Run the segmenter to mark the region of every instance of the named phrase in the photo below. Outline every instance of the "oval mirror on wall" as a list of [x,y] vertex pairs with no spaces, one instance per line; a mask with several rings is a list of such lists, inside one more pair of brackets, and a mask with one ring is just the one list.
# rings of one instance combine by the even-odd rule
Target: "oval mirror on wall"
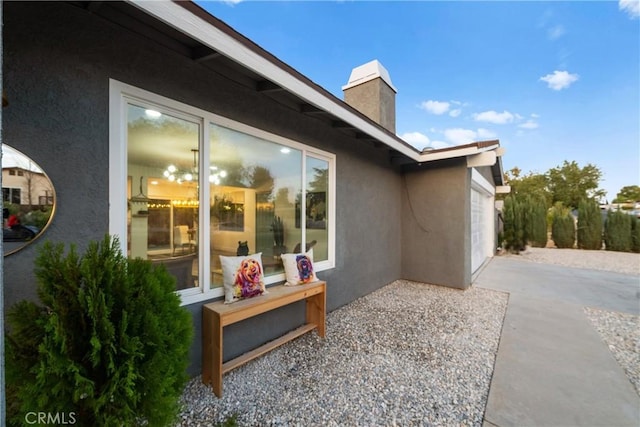
[[3,240],[4,256],[13,254],[31,243],[41,236],[52,221],[55,209],[55,192],[52,182],[40,167],[31,159],[17,150],[3,143],[2,148],[2,186],[3,208]]

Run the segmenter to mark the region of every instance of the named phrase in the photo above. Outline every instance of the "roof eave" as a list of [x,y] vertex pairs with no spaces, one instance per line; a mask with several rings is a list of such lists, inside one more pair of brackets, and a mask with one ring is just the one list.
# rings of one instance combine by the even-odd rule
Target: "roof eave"
[[221,54],[288,91],[304,101],[331,114],[362,132],[367,134],[413,161],[421,163],[474,155],[499,148],[499,141],[482,141],[464,145],[429,151],[420,151],[365,116],[259,46],[221,21],[193,2],[127,0],[139,9]]
[[[224,31],[211,21],[221,22],[192,2],[152,2],[145,0],[128,0],[131,4],[207,46],[297,96],[304,101],[333,115],[402,154],[417,161],[421,152],[396,136],[388,133],[378,125],[362,115],[328,92],[321,90],[303,76],[273,57],[269,58],[256,52],[262,49],[227,26]],[[193,12],[194,6],[206,13],[197,14]],[[230,35],[229,31],[234,31],[235,38]],[[248,47],[249,42],[254,48]]]

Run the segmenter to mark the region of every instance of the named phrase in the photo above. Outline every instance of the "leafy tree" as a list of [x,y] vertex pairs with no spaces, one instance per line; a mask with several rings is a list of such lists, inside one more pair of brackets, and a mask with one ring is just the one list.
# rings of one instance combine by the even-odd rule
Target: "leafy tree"
[[613,201],[613,203],[638,202],[640,202],[640,186],[636,185],[629,186],[625,186],[618,192],[616,197]]
[[36,261],[36,274],[41,305],[27,301],[18,302],[8,313],[9,332],[7,336],[7,404],[10,425],[23,425],[25,413],[35,411],[54,413],[74,413],[79,426],[163,426],[174,422],[179,409],[179,398],[187,378],[188,351],[193,333],[190,314],[182,308],[175,292],[175,280],[163,266],[153,267],[149,261],[127,259],[120,253],[118,240],[107,237],[101,242],[91,242],[85,254],[78,255],[73,246],[65,256],[63,244],[54,245],[48,242],[41,248]]
[[604,237],[606,250],[627,252],[631,251],[632,245],[631,231],[632,227],[631,221],[633,217],[621,211],[609,211],[605,223],[605,230]]
[[552,238],[557,248],[573,248],[575,241],[575,224],[574,219],[570,212],[570,210],[562,205],[563,204],[559,202],[554,205],[552,212]]
[[541,199],[545,201],[546,208],[547,207],[551,206],[552,196],[548,188],[548,180],[547,175],[530,172],[523,176],[520,169],[515,167],[505,173],[505,180],[511,188],[511,194],[523,196],[528,195],[535,199]]
[[548,183],[549,189],[552,195],[552,203],[561,202],[566,206],[572,209],[577,208],[581,199],[596,199],[604,197],[605,191],[598,188],[602,175],[600,169],[590,163],[581,168],[575,161],[569,162],[565,160],[562,165],[551,169],[547,172]]
[[261,166],[256,166],[252,168],[249,187],[256,189],[256,198],[258,203],[262,203],[270,201],[273,195],[273,191],[275,186],[275,181],[268,168]]
[[580,203],[578,209],[578,223],[577,236],[578,248],[585,249],[598,250],[602,248],[602,236],[603,228],[602,215],[598,205],[595,201],[583,199]]

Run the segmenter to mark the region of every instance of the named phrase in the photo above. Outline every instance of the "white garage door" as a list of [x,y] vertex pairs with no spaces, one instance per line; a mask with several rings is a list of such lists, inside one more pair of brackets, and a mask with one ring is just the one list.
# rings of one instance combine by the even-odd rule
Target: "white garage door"
[[473,170],[472,177],[471,202],[471,268],[472,274],[477,271],[487,258],[493,255],[494,238],[493,195],[494,190],[490,183],[480,175],[477,171]]

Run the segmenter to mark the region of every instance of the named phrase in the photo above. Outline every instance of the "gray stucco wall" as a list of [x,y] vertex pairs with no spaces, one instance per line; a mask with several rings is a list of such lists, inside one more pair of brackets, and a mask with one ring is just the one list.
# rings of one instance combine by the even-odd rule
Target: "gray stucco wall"
[[[57,194],[56,214],[52,224],[41,240],[76,244],[81,251],[89,241],[100,239],[108,232],[109,133],[108,86],[111,78],[336,154],[337,193],[336,198],[336,268],[318,274],[328,285],[327,306],[331,311],[401,277],[401,203],[402,181],[400,171],[390,165],[387,151],[353,139],[311,117],[302,115],[271,100],[267,97],[223,78],[193,61],[68,4],[4,2],[4,26],[3,33],[5,90],[11,105],[3,110],[3,141],[28,155],[44,169],[54,184]],[[228,328],[225,343],[225,358],[233,357],[302,323],[303,309],[299,303]],[[36,286],[33,270],[36,244],[4,259],[5,302],[7,307],[22,299],[34,299]],[[195,338],[191,351],[190,374],[198,374],[201,362],[201,303],[186,307],[193,315]]]
[[466,166],[466,159],[461,159],[406,167],[402,195],[402,277],[411,280],[464,289],[471,285],[470,267],[470,189],[470,173]]

